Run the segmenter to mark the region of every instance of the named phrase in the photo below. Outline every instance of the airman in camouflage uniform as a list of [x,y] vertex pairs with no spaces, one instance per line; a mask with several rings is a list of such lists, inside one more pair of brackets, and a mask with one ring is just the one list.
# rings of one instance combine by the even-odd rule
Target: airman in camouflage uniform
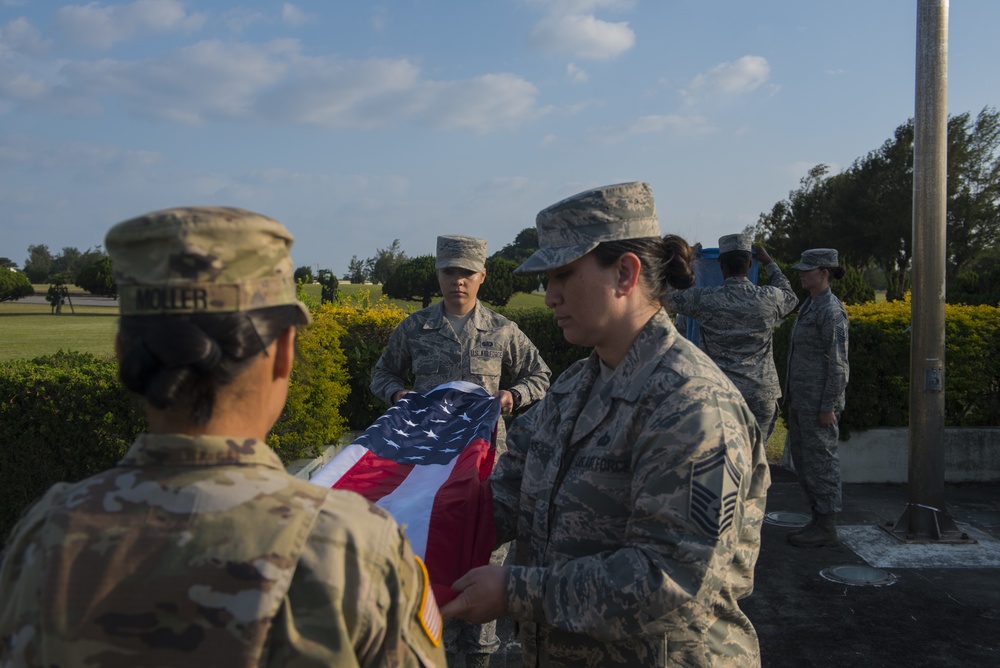
[[[666,306],[672,312],[695,318],[699,322],[703,349],[738,388],[757,419],[766,443],[774,427],[778,410],[777,400],[781,397],[780,383],[773,359],[772,341],[774,328],[795,309],[798,301],[788,279],[763,248],[758,248],[759,260],[768,276],[770,285],[754,286],[745,273],[735,275],[728,272],[723,263],[724,283],[718,286],[692,288],[671,293]],[[742,253],[749,268],[751,245],[748,237],[738,234],[724,236],[719,240],[720,264],[728,253]]]
[[[370,390],[391,406],[411,381],[414,392],[426,392],[443,383],[460,380],[480,385],[493,395],[500,396],[504,412],[509,413],[542,399],[549,385],[550,371],[536,348],[515,323],[479,303],[475,296],[485,275],[486,241],[462,235],[438,236],[436,262],[444,300],[409,316],[395,329],[372,374]],[[459,620],[449,620],[445,627],[446,647],[450,655],[466,654],[466,665],[487,666],[489,655],[496,652],[500,644],[495,632],[495,622],[473,626]],[[497,453],[505,451],[505,424],[501,419],[498,424]],[[491,563],[502,564],[507,554],[507,545],[500,545],[491,556]],[[500,387],[501,375],[505,371],[511,378],[512,385],[503,391]],[[452,298],[455,288],[461,291],[460,299]]]
[[[762,247],[753,248],[748,237],[741,234],[732,234],[719,238],[720,263],[725,278],[721,286],[691,288],[673,292],[667,301],[667,309],[694,318],[699,322],[703,349],[738,388],[757,421],[765,445],[776,425],[781,388],[773,358],[773,329],[796,308],[798,300],[787,277]],[[760,496],[749,503],[744,519],[745,538],[743,552],[751,586],[746,595],[752,591],[752,576],[765,510],[766,497]],[[759,286],[752,284],[748,277],[752,249],[756,251],[770,281],[770,285]],[[741,268],[737,273],[729,269],[735,265]],[[759,483],[766,488],[770,479]]]
[[799,480],[812,507],[813,522],[803,530],[789,535],[791,543],[804,547],[836,544],[835,514],[841,511],[842,489],[838,451],[839,429],[838,421],[845,404],[845,392],[849,377],[848,350],[848,319],[845,308],[829,287],[830,276],[838,277],[842,274],[836,249],[812,249],[804,252],[801,261],[792,267],[801,273],[804,288],[810,289],[811,295],[802,305],[793,328],[789,350],[786,383],[786,400],[789,406],[788,443]]
[[[129,666],[444,665],[439,616],[425,570],[394,519],[355,494],[319,488],[286,473],[274,452],[260,438],[212,434],[217,422],[208,421],[201,436],[185,431],[142,434],[115,467],[77,483],[58,483],[30,508],[13,530],[0,563],[0,666]],[[119,281],[123,317],[146,316],[163,323],[178,321],[164,314],[252,315],[259,308],[289,306],[300,309],[299,323],[308,323],[308,310],[296,300],[288,249],[293,239],[279,222],[243,210],[206,207],[159,211],[114,227],[105,241]],[[257,429],[241,423],[227,386],[219,385],[214,415],[237,432]],[[291,345],[260,342],[265,349],[292,362]],[[252,351],[241,368],[267,368],[270,359]],[[261,407],[246,385],[240,385],[240,404]],[[151,424],[173,426],[148,403]],[[284,396],[279,386],[273,400],[283,404]],[[193,418],[173,416],[184,426]]]
[[[478,384],[496,397],[507,391],[513,395],[514,406],[508,405],[505,412],[523,408],[543,398],[549,385],[550,371],[534,345],[515,323],[484,306],[472,295],[472,308],[461,332],[456,332],[453,315],[446,310],[448,299],[410,315],[395,329],[372,374],[370,390],[391,406],[409,383],[416,392],[426,392],[443,383],[460,380]],[[477,273],[485,272],[486,241],[461,235],[438,236],[437,270],[460,269]],[[507,371],[513,382],[505,391],[500,388],[501,373]],[[498,430],[498,450],[503,452],[505,428],[501,420]]]
[[[505,613],[518,622],[525,666],[760,666],[757,633],[736,602],[752,588],[752,569],[760,539],[744,544],[744,516],[749,504],[763,498],[769,480],[760,430],[735,386],[702,351],[678,334],[654,296],[649,317],[614,368],[596,351],[564,371],[541,402],[514,421],[508,436],[508,449],[492,475],[498,540],[517,539],[500,584],[488,567],[472,571],[455,585],[470,592],[443,607],[444,614],[475,614],[476,599],[499,588]],[[587,191],[542,211],[538,217],[540,249],[518,271],[549,271],[549,294],[556,279],[561,282],[562,295],[547,300],[567,327],[588,328],[580,291],[569,283],[575,273],[593,270],[574,267],[603,241],[660,238],[649,185],[635,182]],[[559,310],[572,298],[575,306]]]

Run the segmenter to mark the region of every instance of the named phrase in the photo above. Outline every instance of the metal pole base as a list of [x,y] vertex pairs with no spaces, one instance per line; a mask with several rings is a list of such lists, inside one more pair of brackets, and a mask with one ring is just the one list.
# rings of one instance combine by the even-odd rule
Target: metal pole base
[[934,508],[919,504],[909,503],[897,523],[888,522],[880,527],[898,540],[910,544],[974,544],[978,542],[958,528],[946,510]]

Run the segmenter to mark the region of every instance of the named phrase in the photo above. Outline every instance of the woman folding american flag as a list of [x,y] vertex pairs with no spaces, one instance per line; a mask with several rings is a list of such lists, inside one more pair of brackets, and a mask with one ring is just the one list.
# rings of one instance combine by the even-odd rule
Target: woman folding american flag
[[495,539],[489,478],[494,462],[496,430],[501,411],[499,399],[488,394],[481,386],[462,381],[443,384],[424,394],[409,392],[311,478],[311,482],[323,486],[354,491],[391,513],[404,528],[417,555],[424,559],[438,604],[444,604],[456,595],[450,585],[468,570],[488,563]]

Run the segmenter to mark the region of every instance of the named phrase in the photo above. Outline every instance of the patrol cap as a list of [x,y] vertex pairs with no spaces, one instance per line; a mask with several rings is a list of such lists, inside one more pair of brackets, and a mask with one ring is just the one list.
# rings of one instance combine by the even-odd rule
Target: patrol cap
[[595,188],[576,194],[542,210],[536,217],[539,249],[513,272],[521,274],[545,271],[568,264],[590,252],[602,242],[607,241],[661,236],[651,186],[642,182],[631,182]]
[[280,222],[244,209],[224,207],[181,207],[152,212],[117,224],[106,235],[105,246],[111,259],[118,288],[121,315],[148,315],[240,312],[274,306],[294,305],[299,307],[307,323],[311,321],[308,308],[297,299],[290,249],[294,238]]
[[462,235],[443,235],[437,237],[437,259],[435,269],[441,269],[451,267],[456,267],[479,273],[484,270],[486,257],[486,241],[474,237]]
[[829,248],[818,248],[804,251],[799,262],[791,267],[795,270],[806,271],[822,267],[838,267],[839,263],[838,250]]
[[739,251],[751,252],[751,241],[750,237],[744,234],[731,234],[720,237],[718,242],[719,246],[719,253]]

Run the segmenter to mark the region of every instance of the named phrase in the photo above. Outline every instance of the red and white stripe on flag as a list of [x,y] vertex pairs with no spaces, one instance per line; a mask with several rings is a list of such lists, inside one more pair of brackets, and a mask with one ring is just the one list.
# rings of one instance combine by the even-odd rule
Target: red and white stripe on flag
[[313,484],[354,491],[391,513],[398,523],[403,525],[415,553],[425,561],[437,602],[442,605],[456,596],[450,585],[470,569],[488,563],[495,539],[490,478],[494,461],[497,423],[500,417],[500,401],[476,384],[459,381],[443,384],[424,394],[408,393],[310,479]]

